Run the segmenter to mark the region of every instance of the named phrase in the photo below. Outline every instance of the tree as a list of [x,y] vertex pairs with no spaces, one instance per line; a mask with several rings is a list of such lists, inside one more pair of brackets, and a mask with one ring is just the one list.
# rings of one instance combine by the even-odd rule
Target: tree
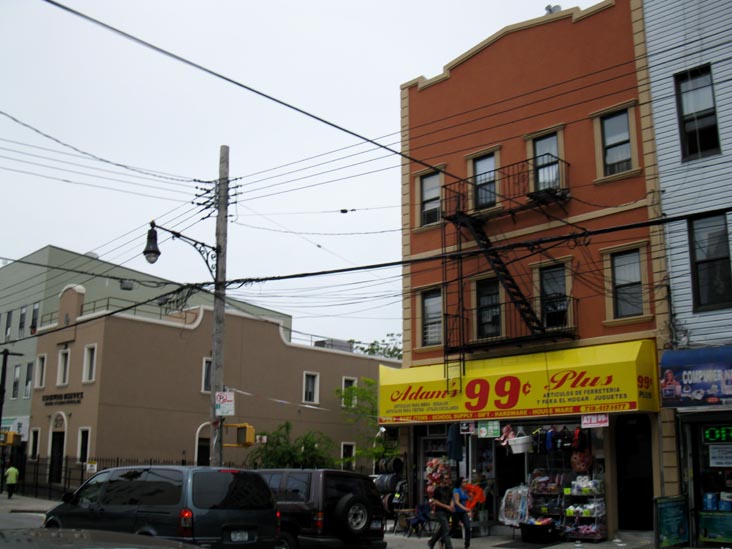
[[259,433],[267,437],[267,442],[255,446],[249,453],[247,457],[247,466],[253,468],[328,468],[336,465],[331,453],[334,446],[332,440],[321,432],[308,432],[292,441],[292,426],[290,422],[286,422],[270,433]]
[[385,338],[380,341],[375,340],[368,344],[357,342],[351,339],[355,351],[364,354],[372,356],[378,356],[387,358],[402,359],[402,334],[394,333],[388,333]]
[[375,379],[361,377],[357,384],[346,388],[336,390],[336,394],[343,402],[343,411],[346,422],[353,425],[355,438],[357,442],[355,458],[361,457],[373,460],[400,455],[397,445],[394,441],[389,440],[386,432],[381,430],[378,424],[378,385]]

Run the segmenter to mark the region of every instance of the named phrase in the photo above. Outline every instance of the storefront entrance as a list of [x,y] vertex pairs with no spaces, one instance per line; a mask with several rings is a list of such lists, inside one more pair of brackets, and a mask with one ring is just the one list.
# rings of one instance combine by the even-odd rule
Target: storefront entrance
[[618,479],[617,485],[618,499],[618,524],[620,530],[653,530],[653,496],[651,430],[649,418],[643,415],[623,415],[616,418],[615,426],[615,457]]

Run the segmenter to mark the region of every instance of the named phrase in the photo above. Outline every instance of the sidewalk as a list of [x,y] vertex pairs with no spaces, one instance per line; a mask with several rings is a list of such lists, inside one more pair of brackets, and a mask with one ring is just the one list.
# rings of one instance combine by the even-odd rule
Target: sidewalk
[[62,502],[58,501],[52,501],[15,494],[12,499],[8,499],[6,491],[0,494],[0,513],[43,513]]

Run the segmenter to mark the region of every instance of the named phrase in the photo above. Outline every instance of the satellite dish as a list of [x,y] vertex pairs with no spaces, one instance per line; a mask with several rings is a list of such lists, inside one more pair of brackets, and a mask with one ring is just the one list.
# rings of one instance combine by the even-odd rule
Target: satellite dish
[[562,9],[560,5],[548,5],[545,7],[546,13],[547,15],[559,12]]

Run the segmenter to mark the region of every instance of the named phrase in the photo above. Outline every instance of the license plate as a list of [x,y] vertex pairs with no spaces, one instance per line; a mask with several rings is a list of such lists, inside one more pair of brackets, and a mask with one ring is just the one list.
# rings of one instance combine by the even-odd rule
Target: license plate
[[382,528],[382,522],[380,519],[376,519],[371,522],[371,529],[374,530],[378,530]]
[[231,541],[236,542],[244,542],[249,541],[250,537],[249,536],[249,532],[247,531],[232,531],[231,534]]

